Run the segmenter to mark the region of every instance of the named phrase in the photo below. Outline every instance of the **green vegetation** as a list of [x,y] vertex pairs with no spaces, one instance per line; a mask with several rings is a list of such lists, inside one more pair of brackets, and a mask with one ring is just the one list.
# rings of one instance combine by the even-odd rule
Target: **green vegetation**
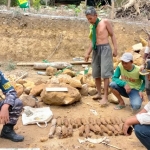
[[40,0],[33,0],[33,6],[35,10],[39,11],[41,4],[40,5]]
[[73,9],[75,13],[75,16],[78,16],[81,11],[81,10],[80,6],[73,5],[69,5],[65,7],[67,8],[65,9]]
[[0,5],[7,5],[7,0],[0,0]]
[[[17,0],[11,0],[11,5],[12,7],[17,6],[18,6],[18,4]],[[0,5],[7,5],[8,1],[9,0],[0,0]]]
[[6,65],[5,70],[8,71],[15,70],[16,69],[16,65],[13,61],[9,61]]
[[11,5],[12,7],[17,6],[18,6],[18,1],[16,0],[11,0]]

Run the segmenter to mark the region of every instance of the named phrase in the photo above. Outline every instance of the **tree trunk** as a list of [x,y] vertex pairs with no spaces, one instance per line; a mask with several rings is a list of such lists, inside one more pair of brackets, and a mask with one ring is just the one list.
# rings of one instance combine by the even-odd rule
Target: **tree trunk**
[[111,0],[111,19],[114,19],[114,0]]
[[7,6],[7,10],[11,9],[10,8],[11,0],[8,0]]
[[85,6],[87,6],[87,0],[85,0]]

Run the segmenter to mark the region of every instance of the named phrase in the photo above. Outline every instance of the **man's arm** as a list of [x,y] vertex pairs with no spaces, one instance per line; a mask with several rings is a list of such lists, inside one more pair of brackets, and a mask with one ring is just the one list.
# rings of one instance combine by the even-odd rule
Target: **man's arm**
[[145,49],[143,59],[143,64],[145,64],[146,59],[148,55],[150,52],[150,36],[148,36],[148,44]]
[[150,51],[150,50],[149,46],[146,46],[144,53],[144,58],[143,56],[144,62],[145,64],[145,61]]
[[85,55],[85,61],[88,62],[88,60],[92,51],[92,43],[90,43],[90,45]]
[[114,47],[114,53],[113,54],[115,58],[117,55],[117,44],[115,35],[111,24],[106,18],[104,21],[106,25],[106,27],[110,36],[111,36],[112,43]]
[[124,87],[126,84],[126,82],[120,79],[119,80],[121,73],[119,66],[116,68],[116,69],[112,78],[112,82],[113,81],[118,85],[121,87]]
[[125,135],[128,135],[127,130],[128,132],[128,128],[132,125],[139,124],[139,122],[136,117],[137,116],[133,116],[129,118],[125,121],[125,122],[123,126],[123,131]]
[[135,115],[137,116],[133,116],[127,119],[124,124],[123,127],[123,131],[125,135],[129,135],[128,134],[127,132],[129,127],[133,125],[140,124],[150,124],[150,120],[149,117],[150,119],[150,114],[148,112],[150,109],[150,102],[146,105],[145,105],[144,109],[143,109],[137,114]]
[[145,90],[145,76],[141,75],[139,77],[142,81],[141,87],[140,87],[139,91],[142,92]]
[[9,80],[8,80],[5,78],[3,73],[1,71],[0,73],[1,85],[3,93],[4,93],[5,97],[5,98],[3,102],[3,104],[7,104],[13,106],[14,106],[15,102],[16,97],[17,99],[17,94],[15,90],[10,83]]

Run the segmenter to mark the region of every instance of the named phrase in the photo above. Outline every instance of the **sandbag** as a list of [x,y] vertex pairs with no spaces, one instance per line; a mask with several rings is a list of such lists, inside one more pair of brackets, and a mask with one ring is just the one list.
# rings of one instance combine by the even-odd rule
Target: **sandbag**
[[[52,110],[51,112],[50,107],[37,108],[33,108],[29,106],[25,106],[24,109],[24,110],[22,114],[22,121],[23,125],[36,124],[40,127],[46,127],[48,122],[52,119],[53,115]],[[40,125],[40,123],[45,123],[45,125],[43,126]]]

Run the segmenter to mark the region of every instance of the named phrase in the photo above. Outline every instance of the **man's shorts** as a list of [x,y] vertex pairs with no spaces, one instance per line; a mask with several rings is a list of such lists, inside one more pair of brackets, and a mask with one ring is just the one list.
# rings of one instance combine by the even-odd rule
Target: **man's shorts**
[[111,48],[109,44],[100,44],[102,45],[97,45],[97,46],[96,50],[93,50],[92,61],[92,72],[93,78],[100,78],[98,77],[105,78],[110,78],[113,74],[114,71],[113,66],[113,61],[112,52]]

